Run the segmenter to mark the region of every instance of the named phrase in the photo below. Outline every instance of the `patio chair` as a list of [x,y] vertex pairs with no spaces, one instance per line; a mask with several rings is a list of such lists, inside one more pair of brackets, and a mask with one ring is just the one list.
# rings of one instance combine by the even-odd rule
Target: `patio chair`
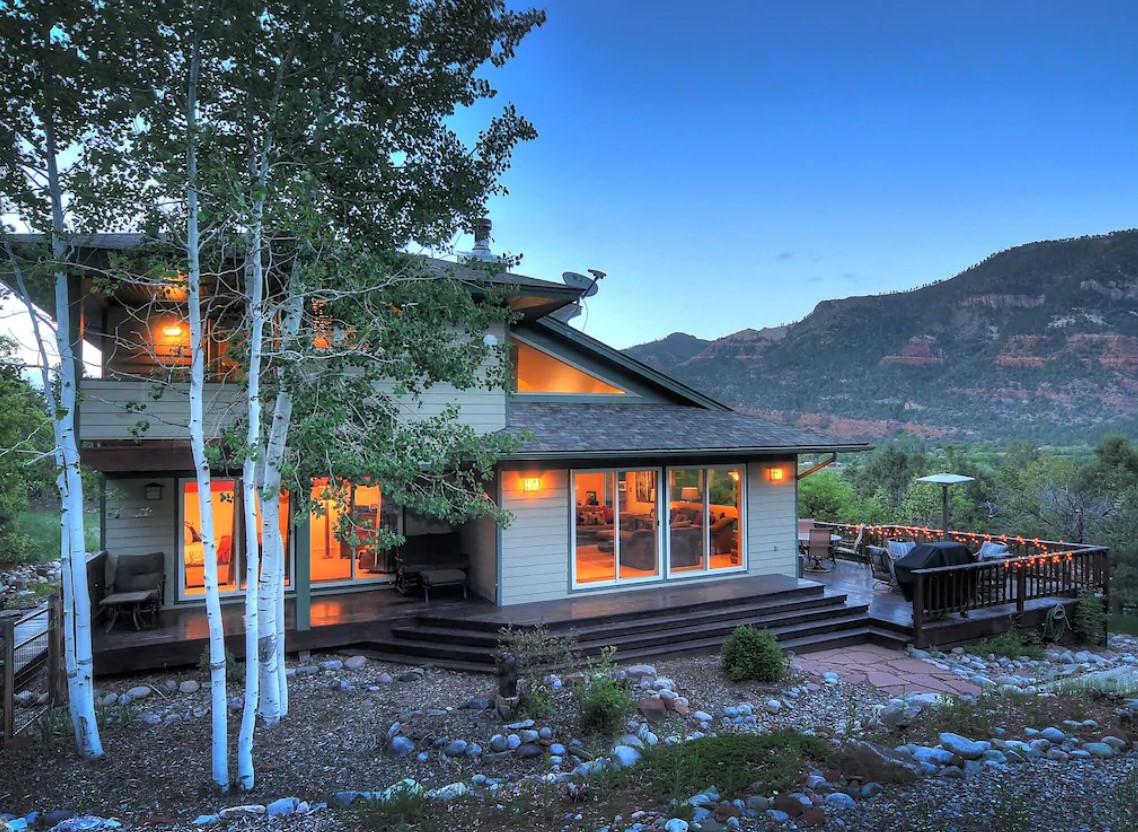
[[877,591],[884,591],[891,592],[898,586],[894,569],[894,559],[887,548],[876,546],[868,546],[867,551],[869,556],[872,574],[874,580],[873,589]]
[[865,525],[860,523],[857,527],[856,536],[852,542],[844,540],[833,548],[833,553],[835,557],[835,565],[837,555],[841,555],[851,560],[868,562],[868,557],[866,553],[864,540],[865,534]]
[[136,631],[142,629],[142,616],[148,616],[150,627],[158,623],[164,594],[165,576],[165,556],[163,552],[156,552],[138,556],[120,556],[115,559],[114,576],[108,587],[108,593],[99,603],[101,612],[109,612],[110,616],[107,632],[111,630],[122,612],[129,611]]
[[814,528],[809,531],[809,535],[806,546],[806,556],[808,560],[807,571],[816,572],[828,571],[821,564],[822,558],[831,558],[831,536],[829,530],[824,528]]
[[469,563],[469,556],[462,551],[459,532],[446,532],[407,536],[403,545],[396,552],[396,588],[405,594],[420,588],[424,595],[424,601],[429,601],[430,589],[447,586],[461,586],[465,599],[468,592],[467,583]]

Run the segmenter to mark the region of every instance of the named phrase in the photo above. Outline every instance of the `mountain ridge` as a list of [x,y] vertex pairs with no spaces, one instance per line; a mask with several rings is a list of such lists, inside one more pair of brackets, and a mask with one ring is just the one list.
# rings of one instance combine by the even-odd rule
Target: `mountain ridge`
[[1100,235],[1025,243],[988,256],[954,276],[908,290],[820,301],[803,320],[777,327],[743,330],[711,341],[681,332],[627,349],[628,354],[738,408],[848,438],[882,439],[904,429],[935,437],[977,440],[1024,436],[1042,439],[1094,438],[1108,428],[1138,435],[1138,229]]

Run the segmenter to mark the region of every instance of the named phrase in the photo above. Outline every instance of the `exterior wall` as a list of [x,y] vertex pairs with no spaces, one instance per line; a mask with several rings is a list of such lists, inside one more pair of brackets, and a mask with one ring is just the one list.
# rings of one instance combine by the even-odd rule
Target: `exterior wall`
[[[82,397],[79,413],[79,437],[81,441],[134,439],[188,439],[189,383],[177,383],[159,387],[144,381],[124,381],[104,379],[86,379],[81,382]],[[206,383],[204,408],[207,438],[218,435],[220,428],[234,420],[243,406],[244,396],[237,384]],[[144,422],[148,426],[139,433],[135,427]],[[155,390],[161,390],[160,398],[152,398]]]
[[497,573],[498,525],[491,517],[483,517],[464,524],[460,529],[460,537],[463,549],[470,557],[469,582],[471,593],[490,601],[497,601]]
[[[748,553],[748,575],[774,574],[796,576],[798,556],[797,518],[796,458],[792,456],[777,460],[749,462],[747,466],[747,485],[746,538]],[[782,468],[784,478],[780,481],[771,482],[768,473],[774,467]]]
[[[139,438],[161,440],[188,439],[188,383],[171,384],[160,388],[148,382],[104,379],[87,379],[82,382],[82,401],[80,406],[79,437],[81,441],[118,440]],[[505,391],[481,389],[459,390],[448,384],[437,384],[424,391],[418,403],[406,402],[404,410],[408,418],[424,418],[439,415],[448,405],[458,405],[460,409],[459,421],[481,432],[498,431],[507,425],[507,399]],[[239,416],[244,406],[244,393],[237,382],[207,383],[204,406],[207,436],[216,436],[220,429]],[[496,326],[493,332],[500,339],[505,337],[504,326]],[[136,426],[141,422],[148,423],[146,430],[138,434]],[[162,395],[155,400],[152,395],[157,388]]]
[[[559,599],[582,594],[637,591],[649,591],[662,585],[677,586],[701,580],[727,579],[741,575],[737,572],[602,588],[572,591],[570,587],[571,527],[571,486],[569,469],[530,469],[501,472],[501,507],[513,513],[515,521],[501,532],[499,605],[505,606],[521,603]],[[793,456],[766,461],[754,461],[746,464],[745,542],[749,575],[779,574],[797,576],[797,531],[796,460]],[[522,491],[522,477],[541,476],[541,489],[537,492]],[[771,482],[767,471],[776,467],[783,471],[783,480]]]
[[[177,516],[177,482],[171,478],[140,479],[107,479],[106,514],[104,518],[105,547],[109,554],[108,565],[108,579],[112,578],[117,559],[160,551],[165,554],[166,585],[165,600],[167,606],[173,605],[177,598]],[[158,501],[146,501],[144,487],[152,482],[163,485],[162,499]]]
[[501,591],[497,603],[504,605],[564,598],[569,593],[570,519],[569,473],[566,469],[528,470],[524,472],[527,476],[541,476],[541,489],[535,493],[522,491],[522,472],[504,471],[500,473],[500,506],[514,514],[513,522],[501,531],[500,576],[499,582]]

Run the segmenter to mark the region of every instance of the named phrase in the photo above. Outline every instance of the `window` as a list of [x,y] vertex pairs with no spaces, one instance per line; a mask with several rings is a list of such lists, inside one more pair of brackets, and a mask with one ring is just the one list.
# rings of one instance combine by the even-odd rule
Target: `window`
[[579,586],[591,586],[653,579],[662,577],[657,501],[659,473],[655,470],[622,470],[618,471],[574,472],[575,505],[573,582]]
[[742,553],[741,525],[742,521],[742,490],[743,468],[739,466],[672,469],[668,471],[669,494],[669,538],[670,550],[669,575],[688,575],[743,567],[745,563]]
[[331,483],[325,478],[314,482],[312,493],[313,508],[309,523],[310,571],[312,584],[371,580],[390,577],[394,572],[394,552],[378,547],[379,530],[386,527],[399,531],[401,512],[388,501],[384,501],[379,486],[350,484],[342,481]]
[[516,339],[511,339],[515,388],[518,394],[624,395],[625,391],[585,371],[572,366],[556,356]]
[[[211,483],[211,504],[217,555],[219,593],[230,593],[246,589],[244,532],[241,481],[232,479],[213,479]],[[201,500],[196,479],[182,482],[182,534],[183,596],[204,595],[204,553],[200,525]],[[288,493],[282,491],[280,526],[285,555],[285,581],[287,586],[291,581],[290,530],[290,505]],[[258,521],[257,538],[261,545],[260,505],[255,509]]]

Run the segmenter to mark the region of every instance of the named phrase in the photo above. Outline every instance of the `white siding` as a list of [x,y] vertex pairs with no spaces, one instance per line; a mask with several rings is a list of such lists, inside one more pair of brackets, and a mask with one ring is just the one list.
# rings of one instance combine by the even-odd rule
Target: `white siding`
[[[166,584],[165,599],[168,606],[176,600],[177,566],[177,484],[173,478],[156,478],[152,479],[107,479],[105,531],[105,545],[109,554],[108,579],[112,576],[118,558],[160,551],[165,553]],[[163,485],[162,499],[158,501],[146,501],[144,487],[152,482]]]
[[[142,381],[121,381],[105,379],[86,379],[81,382],[82,398],[80,406],[80,440],[136,439],[130,430],[144,421],[149,426],[136,437],[143,439],[188,439],[188,383],[157,385]],[[209,383],[205,385],[204,407],[207,436],[217,436],[220,426],[233,421],[242,409],[244,396],[236,382],[227,384]]]
[[[747,528],[748,572],[753,575],[776,574],[797,576],[797,551],[796,458],[789,457],[776,460],[751,462],[747,466],[747,511],[745,521]],[[784,480],[772,482],[767,472],[774,467],[782,468]]]
[[[563,469],[535,470],[500,472],[501,507],[511,512],[515,518],[510,526],[501,530],[501,596],[497,601],[503,605],[563,598],[568,595],[569,567],[570,503],[568,471]],[[541,489],[536,492],[523,492],[522,475],[541,477]]]

